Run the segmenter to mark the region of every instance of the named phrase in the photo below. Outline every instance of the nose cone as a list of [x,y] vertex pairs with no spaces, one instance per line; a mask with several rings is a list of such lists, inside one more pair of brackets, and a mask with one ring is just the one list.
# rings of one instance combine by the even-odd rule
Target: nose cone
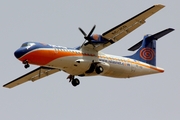
[[25,54],[25,50],[22,48],[20,48],[14,52],[14,54],[17,59],[21,57]]

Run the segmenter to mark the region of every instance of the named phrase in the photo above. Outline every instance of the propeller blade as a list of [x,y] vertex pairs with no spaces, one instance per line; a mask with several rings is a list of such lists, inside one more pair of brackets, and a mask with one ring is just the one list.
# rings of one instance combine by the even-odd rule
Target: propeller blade
[[84,35],[85,41],[84,42],[81,46],[81,49],[83,45],[85,45],[86,40],[88,40],[89,43],[92,43],[93,46],[96,47],[94,45],[91,40],[91,37],[90,37],[94,30],[96,26],[95,24],[89,33],[87,37],[87,35],[79,26],[79,29],[82,33]]
[[82,33],[84,36],[85,38],[87,35],[79,26],[79,29]]
[[84,38],[90,42],[91,42],[91,38],[90,37],[94,30],[96,26],[95,24],[91,30],[88,35],[79,27],[79,29],[84,36]]
[[90,37],[94,30],[96,26],[95,24],[92,29],[88,35],[87,37],[90,38]]

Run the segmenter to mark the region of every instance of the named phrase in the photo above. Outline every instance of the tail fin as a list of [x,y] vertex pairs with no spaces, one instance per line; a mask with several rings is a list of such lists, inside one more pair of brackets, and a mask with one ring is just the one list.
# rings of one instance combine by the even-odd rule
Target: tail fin
[[139,50],[134,54],[130,56],[127,56],[127,57],[138,60],[139,61],[140,61],[156,66],[156,40],[157,40],[167,34],[173,31],[175,29],[170,28],[168,29],[167,29],[153,35],[145,35],[143,39],[144,40],[142,40],[138,43],[136,44],[132,47],[127,50],[133,51],[138,49],[139,47]]

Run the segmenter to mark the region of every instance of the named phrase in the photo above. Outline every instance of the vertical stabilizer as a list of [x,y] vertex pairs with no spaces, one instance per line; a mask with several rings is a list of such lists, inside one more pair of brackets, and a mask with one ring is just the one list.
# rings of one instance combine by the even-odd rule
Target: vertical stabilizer
[[142,41],[141,41],[132,47],[127,50],[133,51],[137,49],[139,49],[136,53],[130,56],[125,56],[127,57],[138,60],[139,61],[140,61],[156,66],[156,40],[157,40],[163,36],[173,31],[175,29],[170,28],[168,29],[167,29],[153,35],[145,35]]

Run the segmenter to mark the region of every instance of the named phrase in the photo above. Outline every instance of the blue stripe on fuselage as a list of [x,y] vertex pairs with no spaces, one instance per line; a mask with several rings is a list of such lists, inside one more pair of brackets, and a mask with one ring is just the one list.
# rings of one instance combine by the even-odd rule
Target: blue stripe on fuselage
[[74,50],[78,48],[69,48],[61,46],[54,45],[41,43],[35,42],[26,42],[22,44],[34,43],[35,44],[31,46],[27,46],[21,47],[17,50],[14,52],[15,57],[18,58],[19,58],[31,51],[36,49],[43,48],[50,48],[65,49],[70,49]]

